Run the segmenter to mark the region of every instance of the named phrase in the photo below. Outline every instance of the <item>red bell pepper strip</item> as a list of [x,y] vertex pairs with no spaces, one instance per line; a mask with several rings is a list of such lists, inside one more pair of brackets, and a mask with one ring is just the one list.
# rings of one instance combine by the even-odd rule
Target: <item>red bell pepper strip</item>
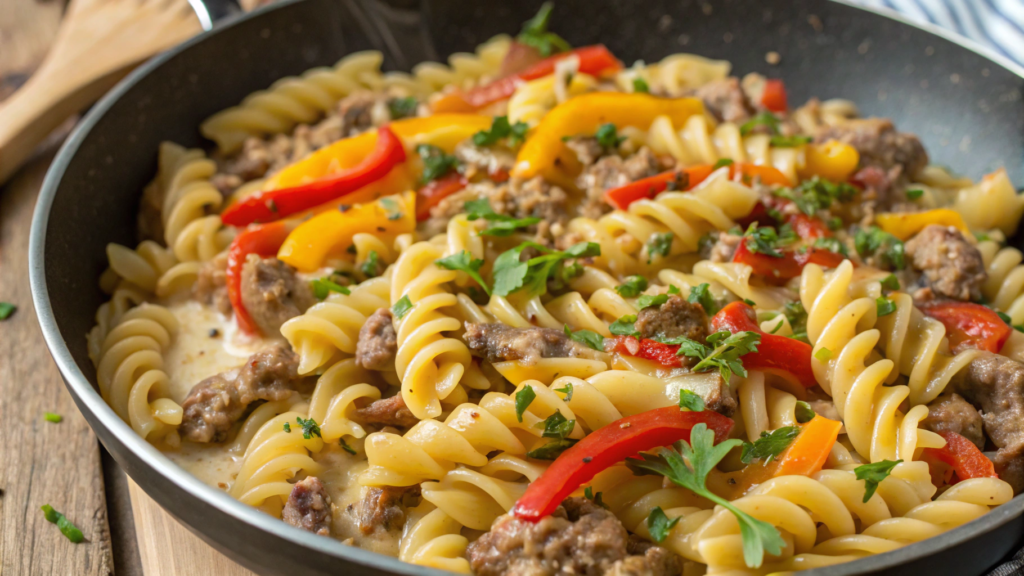
[[715,432],[716,443],[726,439],[733,425],[731,419],[709,410],[698,412],[683,411],[674,405],[622,418],[594,431],[561,454],[538,479],[532,482],[512,510],[516,517],[522,520],[535,522],[552,513],[564,499],[600,472],[641,452],[668,445],[680,440],[688,440],[693,427],[702,422]]
[[647,359],[668,367],[678,367],[682,365],[682,358],[678,356],[679,345],[669,345],[649,339],[640,339],[630,336],[619,336],[605,340],[611,344],[606,346],[606,351]]
[[245,226],[249,224],[272,222],[342,197],[384,177],[397,165],[405,161],[406,153],[402,142],[388,126],[379,127],[376,148],[355,167],[299,186],[258,192],[229,207],[222,213],[221,218],[224,223],[235,226]]
[[998,477],[995,471],[993,462],[986,457],[977,447],[974,443],[958,433],[947,431],[936,432],[948,442],[944,448],[928,448],[924,450],[926,455],[951,466],[960,480],[964,480],[973,478]]
[[[643,199],[651,199],[667,189],[669,182],[675,182],[678,190],[691,190],[705,180],[714,170],[713,165],[705,164],[692,166],[681,170],[671,170],[612,189],[605,193],[605,200],[616,209],[625,210],[635,201]],[[771,185],[777,184],[786,186],[790,185],[789,179],[773,167],[743,163],[730,165],[730,178],[735,177],[738,171],[745,180],[759,177],[764,184]]]
[[456,171],[432,181],[422,187],[417,191],[416,208],[418,223],[427,220],[430,216],[431,209],[436,206],[445,198],[465,188],[468,184],[467,179]]
[[811,365],[812,347],[808,344],[788,337],[770,334],[762,331],[756,321],[756,314],[752,307],[740,301],[728,304],[711,319],[711,328],[713,332],[724,330],[734,333],[749,331],[759,333],[761,338],[757,351],[743,355],[741,359],[745,368],[753,370],[764,370],[787,374],[807,389],[817,385]]
[[553,74],[557,62],[576,55],[579,60],[578,72],[590,75],[596,75],[621,68],[623,64],[603,45],[594,45],[576,49],[548,57],[517,74],[510,75],[485,85],[463,92],[453,92],[438,99],[432,106],[434,113],[449,112],[471,112],[509,98],[521,83]]
[[764,91],[761,100],[762,106],[775,113],[785,113],[788,109],[788,102],[787,93],[783,81],[778,79],[770,79],[766,81]]
[[242,269],[248,254],[256,254],[262,257],[275,256],[287,237],[290,231],[285,222],[276,222],[270,224],[255,226],[242,231],[235,237],[229,249],[226,273],[226,285],[230,302],[240,329],[249,334],[257,334],[259,330],[242,303],[241,283]]
[[791,250],[779,250],[781,257],[776,257],[761,253],[753,253],[748,249],[746,239],[739,244],[733,256],[733,262],[746,264],[752,267],[754,273],[764,276],[767,280],[782,282],[800,276],[803,269],[807,264],[813,263],[828,268],[835,268],[845,259],[842,255],[825,249],[809,247],[802,253]]
[[975,349],[998,353],[1009,338],[1013,329],[1002,320],[994,310],[979,304],[955,301],[942,301],[918,306],[923,313],[940,321],[947,329],[951,351],[955,353],[968,349]]

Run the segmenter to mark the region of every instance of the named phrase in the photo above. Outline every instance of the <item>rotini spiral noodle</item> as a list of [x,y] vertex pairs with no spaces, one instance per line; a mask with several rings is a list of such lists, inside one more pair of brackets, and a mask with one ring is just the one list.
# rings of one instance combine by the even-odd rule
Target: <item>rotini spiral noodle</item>
[[361,425],[351,419],[351,412],[357,407],[356,402],[361,400],[369,403],[381,398],[381,389],[370,384],[374,379],[370,372],[358,366],[354,359],[350,358],[336,363],[320,376],[310,400],[309,417],[319,423],[323,440],[329,443],[333,443],[347,436],[354,438],[363,438],[367,434]]
[[1024,323],[1024,277],[1024,267],[1021,263],[1024,257],[1020,251],[1012,247],[1001,248],[997,242],[991,241],[979,242],[977,247],[982,256],[988,278],[982,286],[982,294],[995,308],[1008,314],[1014,324]]

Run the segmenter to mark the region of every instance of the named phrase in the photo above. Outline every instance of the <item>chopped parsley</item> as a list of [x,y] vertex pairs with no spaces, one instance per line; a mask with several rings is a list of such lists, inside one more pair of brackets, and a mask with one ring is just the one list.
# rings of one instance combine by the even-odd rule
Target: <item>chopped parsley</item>
[[651,264],[655,255],[665,258],[668,257],[671,251],[674,235],[671,231],[664,233],[654,233],[647,243],[648,256],[647,263]]
[[911,200],[915,200],[919,199],[924,195],[924,191],[920,189],[912,189],[905,192],[907,198]]
[[415,116],[417,112],[418,102],[415,97],[407,97],[403,98],[393,98],[387,101],[387,105],[392,119],[395,120]]
[[786,303],[783,308],[783,313],[790,325],[793,331],[791,338],[804,341],[808,341],[806,330],[807,313],[803,305],[800,301]]
[[520,33],[515,39],[520,43],[535,48],[541,56],[548,57],[555,53],[567,51],[572,49],[571,45],[558,35],[548,31],[548,26],[553,8],[553,2],[545,2],[536,15],[524,23]]
[[640,77],[634,79],[632,83],[634,92],[639,93],[650,93],[650,88],[647,82],[642,78],[638,78]]
[[878,264],[884,268],[890,269],[901,270],[906,267],[906,260],[904,243],[894,236],[876,227],[858,229],[854,238],[854,245],[857,252],[861,257],[875,256],[878,260]]
[[776,135],[771,137],[769,142],[771,146],[783,148],[788,147],[796,147],[808,144],[813,140],[810,136],[802,136],[798,135],[794,136],[786,136]]
[[843,221],[841,217],[836,216],[828,219],[826,222],[827,227],[832,231],[836,231],[842,228],[843,224]]
[[420,179],[420,184],[425,184],[437,179],[445,175],[452,170],[456,169],[459,164],[459,162],[456,156],[448,154],[438,147],[430,144],[421,144],[416,147],[416,150],[423,162],[424,166],[423,173]]
[[483,290],[489,295],[491,294],[490,289],[479,273],[479,271],[484,262],[482,259],[474,259],[467,249],[462,251],[434,261],[440,267],[449,270],[464,272],[476,281]]
[[49,412],[44,412],[44,418],[47,422],[56,423],[60,423],[62,420],[62,416],[58,414]]
[[816,176],[792,188],[780,188],[773,193],[777,196],[791,200],[802,212],[809,216],[814,216],[818,210],[828,209],[834,202],[848,202],[856,195],[856,188],[847,183],[834,183]]
[[680,408],[685,408],[690,411],[697,412],[705,411],[705,403],[703,399],[699,394],[687,389],[680,389],[680,395],[679,404]]
[[380,273],[379,269],[380,265],[379,254],[372,249],[368,254],[366,259],[360,267],[360,271],[368,278],[377,277]]
[[[791,227],[785,225],[778,231],[770,227],[758,227],[756,222],[750,225],[743,236],[747,250],[754,254],[760,253],[773,258],[782,258],[783,254],[777,248],[794,242],[797,238]],[[778,234],[781,230],[782,235]]]
[[611,123],[605,123],[600,126],[595,133],[595,137],[599,145],[606,149],[614,149],[618,147],[618,145],[627,138],[619,136],[615,124]]
[[309,440],[314,436],[322,438],[320,427],[313,418],[304,419],[300,417],[296,417],[296,421],[302,429],[303,438]]
[[849,256],[846,246],[838,239],[833,237],[823,237],[815,240],[813,247],[820,248],[839,254],[845,257]]
[[638,295],[648,288],[648,281],[644,276],[634,275],[626,278],[623,283],[615,287],[615,291],[620,295],[627,298],[639,296]]
[[886,316],[895,312],[897,308],[896,303],[892,300],[883,296],[876,298],[877,316],[880,317]]
[[714,315],[720,308],[716,300],[710,292],[710,287],[709,283],[703,283],[691,288],[688,298],[688,302],[700,304],[703,308],[705,312],[709,317]]
[[16,305],[6,302],[0,302],[0,320],[5,320],[9,318],[17,309]]
[[566,450],[575,444],[576,440],[568,438],[554,440],[539,447],[527,452],[528,457],[540,460],[554,460]]
[[536,394],[532,387],[528,385],[515,394],[515,406],[517,419],[519,422],[523,422],[523,414],[536,397]]
[[638,298],[637,303],[638,306],[641,310],[652,307],[658,307],[667,302],[669,298],[669,294],[658,294],[654,295],[650,294],[643,294]]
[[620,336],[637,336],[638,334],[634,324],[637,318],[637,315],[626,315],[621,317],[609,325],[609,329],[612,334]]
[[646,521],[647,527],[652,539],[657,543],[663,542],[674,526],[678,523],[682,516],[675,517],[670,520],[661,508],[657,506],[650,511]]
[[750,120],[744,123],[739,127],[742,135],[747,135],[757,128],[762,126],[766,127],[771,134],[775,134],[779,133],[780,119],[770,112],[762,112]]
[[595,494],[593,493],[593,489],[591,486],[587,486],[584,490],[584,495],[586,499],[592,500],[595,504],[606,508],[607,506],[603,503],[602,498],[602,491]]
[[882,288],[891,291],[895,291],[900,290],[901,286],[899,281],[895,274],[890,274],[884,278],[880,282]]
[[488,199],[482,198],[466,202],[464,208],[468,215],[467,219],[471,221],[482,219],[488,221],[488,227],[480,232],[481,236],[504,237],[509,236],[519,229],[531,226],[540,222],[541,218],[537,217],[515,218],[511,216],[494,213]]
[[45,518],[48,522],[56,524],[63,535],[73,543],[80,543],[84,541],[84,536],[82,532],[61,513],[55,510],[48,504],[44,504],[41,508]]
[[350,290],[346,287],[339,284],[329,279],[329,277],[319,279],[315,279],[311,283],[315,297],[319,300],[323,300],[328,296],[330,292],[336,292],[346,295],[350,295]]
[[473,143],[477,146],[481,147],[494,145],[503,139],[507,139],[508,147],[515,148],[524,141],[529,128],[526,123],[519,121],[514,124],[510,124],[507,116],[499,116],[494,118],[490,130],[481,130],[475,133],[472,137]]
[[765,465],[782,453],[800,433],[800,428],[796,426],[789,426],[779,428],[771,432],[763,431],[760,436],[754,443],[744,442],[740,460],[747,465],[754,459],[762,460]]
[[[494,286],[493,293],[501,297],[525,289],[532,296],[546,293],[548,279],[553,277],[556,281],[565,282],[582,272],[582,268],[578,266],[565,266],[564,262],[569,259],[577,259],[591,257],[600,255],[600,245],[592,242],[581,242],[569,247],[566,251],[557,251],[533,242],[525,242],[517,247],[501,254],[495,259],[493,271]],[[519,259],[525,248],[534,248],[542,254],[524,262]]]
[[817,415],[809,403],[805,401],[797,401],[795,408],[795,416],[798,423],[805,423],[810,421]]
[[544,460],[553,460],[568,448],[575,444],[577,440],[568,437],[572,432],[576,423],[575,419],[568,419],[557,410],[544,421],[539,423],[535,426],[543,429],[542,437],[555,439],[552,441],[526,453],[528,457]]
[[720,158],[713,166],[713,170],[717,170],[723,167],[734,165],[734,161],[730,158]]
[[572,383],[568,383],[562,388],[556,388],[555,391],[565,394],[564,401],[568,403],[572,400],[573,392],[574,388]]
[[352,455],[356,455],[357,451],[345,441],[344,437],[339,439],[340,447],[345,451]]
[[291,424],[287,422],[286,421],[283,425],[283,431],[286,433],[291,433]]
[[761,340],[760,334],[752,331],[738,332],[734,334],[723,330],[707,336],[706,345],[683,336],[660,340],[663,344],[680,345],[678,355],[700,359],[698,363],[692,368],[692,372],[703,372],[717,369],[727,383],[734,373],[743,377],[747,377],[747,372],[742,363],[741,358],[745,354],[757,351],[757,347]]
[[833,357],[832,351],[825,347],[822,347],[813,354],[814,358],[822,362],[827,362]]
[[390,197],[384,197],[379,200],[380,205],[387,213],[386,218],[390,221],[395,221],[401,219],[403,215],[400,204],[394,199]]
[[889,476],[891,472],[902,460],[893,461],[888,460],[862,465],[854,469],[857,480],[865,480],[865,493],[862,502],[867,503],[875,493],[879,483]]
[[686,488],[731,512],[738,521],[743,544],[744,563],[749,567],[757,568],[762,565],[765,553],[776,555],[780,554],[785,544],[778,530],[769,523],[757,519],[736,507],[733,503],[706,489],[706,479],[708,474],[728,452],[741,443],[739,439],[729,439],[714,446],[714,434],[703,422],[692,428],[689,444],[684,441],[676,443],[678,451],[668,448],[659,448],[656,454],[640,454],[641,459],[627,458],[626,465],[637,475],[651,474],[664,476],[677,485]]
[[595,350],[600,351],[604,351],[604,337],[600,334],[590,330],[583,329],[573,332],[567,324],[564,324],[564,334],[572,340],[583,344]]
[[407,294],[405,295],[394,304],[391,308],[391,310],[396,319],[401,319],[414,307]]

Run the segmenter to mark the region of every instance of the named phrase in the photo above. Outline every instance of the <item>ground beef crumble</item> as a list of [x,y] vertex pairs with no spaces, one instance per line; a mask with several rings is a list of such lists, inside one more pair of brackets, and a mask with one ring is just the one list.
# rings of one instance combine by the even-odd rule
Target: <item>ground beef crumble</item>
[[329,536],[331,531],[332,515],[332,506],[330,497],[320,480],[313,475],[295,483],[282,513],[282,519],[288,524],[321,536]]
[[921,281],[932,294],[914,295],[918,300],[927,300],[933,297],[943,297],[966,301],[980,299],[981,287],[987,276],[981,255],[977,248],[967,240],[957,228],[930,224],[905,244],[906,253],[912,268],[922,273]]
[[555,358],[572,357],[595,358],[595,352],[584,345],[572,340],[559,330],[539,327],[516,328],[500,323],[472,323],[466,322],[466,331],[463,337],[469,348],[473,353],[492,362],[507,361],[518,361],[528,365],[535,364],[540,358]]

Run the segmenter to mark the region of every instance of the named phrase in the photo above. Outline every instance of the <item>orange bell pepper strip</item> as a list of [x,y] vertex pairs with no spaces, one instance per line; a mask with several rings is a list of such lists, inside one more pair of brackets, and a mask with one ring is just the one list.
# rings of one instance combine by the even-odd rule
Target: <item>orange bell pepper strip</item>
[[999,317],[996,311],[982,305],[968,302],[952,301],[940,301],[921,305],[918,308],[926,315],[939,320],[946,328],[949,338],[950,349],[955,354],[967,349],[975,349],[998,353],[1010,337],[1013,329]]
[[970,230],[959,213],[954,210],[946,208],[942,208],[919,212],[897,213],[885,213],[876,215],[876,222],[881,229],[904,241],[910,238],[928,226],[934,224],[945,226],[954,226],[965,234],[970,235]]
[[579,60],[578,72],[594,76],[620,69],[622,65],[604,45],[593,45],[554,55],[532,65],[522,72],[510,75],[485,85],[463,92],[454,92],[443,96],[432,104],[432,109],[435,113],[456,112],[473,112],[494,103],[510,98],[521,83],[553,74],[557,62],[575,55]]
[[703,103],[697,98],[661,98],[642,93],[595,92],[574,97],[552,109],[541,121],[519,151],[512,177],[529,178],[540,175],[551,181],[565,182],[579,172],[580,166],[575,154],[566,146],[562,139],[567,136],[593,135],[602,124],[611,123],[620,128],[630,126],[641,129],[647,129],[656,117],[666,115],[675,126],[681,126],[691,116],[704,113]]
[[248,334],[256,334],[260,331],[244,306],[242,299],[241,284],[242,269],[248,254],[256,254],[262,257],[273,256],[285,240],[289,233],[289,225],[282,221],[269,224],[250,227],[240,232],[234,239],[229,249],[226,273],[226,286],[230,303],[235,313],[236,322],[241,330]]
[[410,191],[400,195],[385,197],[373,202],[351,207],[344,211],[338,210],[325,211],[300,224],[284,241],[277,253],[277,258],[303,272],[312,272],[322,267],[327,258],[334,255],[341,256],[352,243],[353,236],[358,233],[369,233],[384,238],[392,239],[403,233],[412,232],[416,225],[415,193]]

